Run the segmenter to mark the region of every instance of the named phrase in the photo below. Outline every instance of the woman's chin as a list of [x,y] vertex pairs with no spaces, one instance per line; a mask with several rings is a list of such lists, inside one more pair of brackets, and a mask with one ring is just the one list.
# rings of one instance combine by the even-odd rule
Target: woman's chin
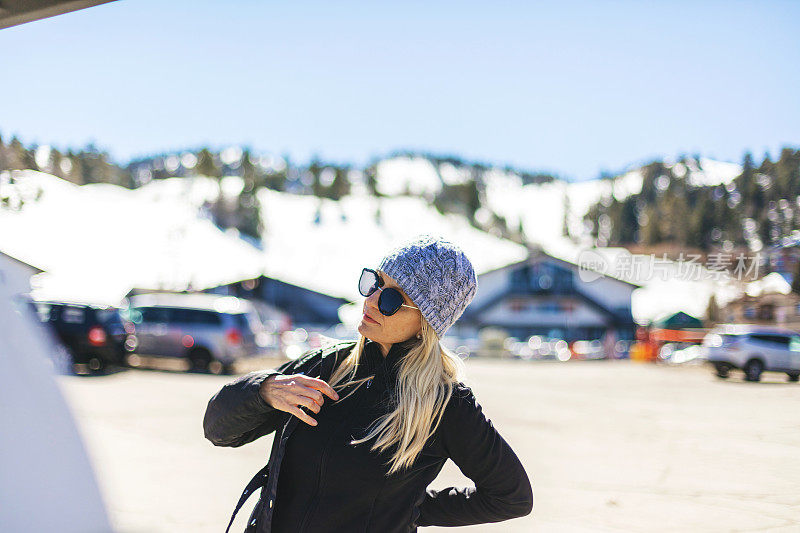
[[379,324],[371,322],[365,319],[362,319],[359,326],[359,330],[363,328],[368,329],[373,328]]

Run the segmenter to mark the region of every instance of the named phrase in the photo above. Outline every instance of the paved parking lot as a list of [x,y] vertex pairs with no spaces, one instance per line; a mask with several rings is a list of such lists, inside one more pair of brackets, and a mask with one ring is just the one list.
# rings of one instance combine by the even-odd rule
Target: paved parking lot
[[[766,374],[763,383],[743,382],[738,374],[727,381],[720,381],[705,367],[668,367],[625,361],[541,362],[469,360],[469,381],[486,414],[517,452],[531,477],[536,501],[531,516],[501,523],[473,526],[460,530],[508,532],[659,531],[800,531],[800,384],[786,382],[785,376]],[[131,370],[104,376],[62,376],[57,378],[79,422],[113,523],[119,532],[223,532],[233,507],[246,481],[265,463],[272,439],[268,436],[237,449],[215,447],[203,438],[202,419],[208,398],[231,377],[190,374],[171,371]],[[432,487],[471,484],[450,461]],[[232,530],[240,532],[254,502],[245,506]],[[449,528],[420,528],[432,532],[453,530]]]

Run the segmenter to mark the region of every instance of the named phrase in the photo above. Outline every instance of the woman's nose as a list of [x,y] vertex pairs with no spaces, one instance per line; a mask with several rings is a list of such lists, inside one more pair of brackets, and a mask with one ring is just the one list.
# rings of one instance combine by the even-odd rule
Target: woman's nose
[[380,296],[381,291],[377,288],[371,295],[366,298],[367,305],[375,309],[378,309],[378,300]]

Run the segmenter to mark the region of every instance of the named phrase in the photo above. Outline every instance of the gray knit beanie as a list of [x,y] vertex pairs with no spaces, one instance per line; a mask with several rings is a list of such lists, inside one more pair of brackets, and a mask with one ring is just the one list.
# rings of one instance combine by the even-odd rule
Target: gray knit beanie
[[392,277],[420,309],[421,313],[436,332],[440,340],[449,328],[462,314],[475,295],[477,287],[477,279],[471,262],[458,246],[438,235],[423,234],[394,249],[382,259],[378,269]]

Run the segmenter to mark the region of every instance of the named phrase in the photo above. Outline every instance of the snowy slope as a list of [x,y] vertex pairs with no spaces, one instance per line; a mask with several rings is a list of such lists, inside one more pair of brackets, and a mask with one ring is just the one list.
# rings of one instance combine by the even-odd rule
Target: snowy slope
[[[572,183],[560,180],[548,183],[523,185],[517,176],[495,171],[489,175],[486,192],[487,207],[506,218],[511,228],[518,228],[521,219],[526,236],[530,240],[545,245],[552,244],[558,246],[563,239],[562,233],[565,211],[570,232],[580,241],[588,244],[589,240],[582,220],[591,206],[606,198],[614,197],[618,200],[622,200],[633,194],[638,194],[642,188],[642,174],[639,168],[612,179],[598,179]],[[741,166],[702,158],[699,165],[691,159],[684,165],[680,163],[672,165],[678,175],[684,175],[693,185],[716,185],[728,183],[741,173]]]
[[[512,230],[522,225],[528,240],[544,245],[562,246],[565,212],[570,233],[580,242],[588,245],[590,240],[582,219],[590,207],[603,199],[614,197],[619,201],[642,190],[642,171],[638,168],[611,179],[599,179],[576,182],[560,180],[546,183],[524,185],[518,174],[493,167],[483,175],[486,189],[486,207],[505,219]],[[391,196],[403,195],[408,191],[415,195],[431,198],[442,188],[443,183],[462,183],[469,178],[468,170],[444,163],[438,170],[428,159],[421,157],[393,157],[380,162],[377,167],[377,188],[383,194]],[[741,173],[740,165],[703,158],[698,161],[690,158],[684,163],[666,161],[665,165],[678,177],[686,179],[690,184],[708,186],[728,183]]]
[[404,194],[408,190],[411,194],[420,195],[434,194],[441,189],[442,182],[433,164],[427,159],[419,157],[397,157],[380,161],[377,166],[377,190],[382,194],[393,196]]
[[260,251],[233,235],[226,235],[208,220],[197,216],[197,200],[210,189],[209,180],[201,178],[194,180],[178,178],[161,181],[135,191],[107,184],[98,184],[79,187],[53,176],[33,171],[15,172],[20,190],[42,189],[42,197],[37,201],[28,201],[20,212],[0,210],[0,249],[47,270],[35,279],[37,296],[115,304],[132,288],[168,289],[203,288],[258,275],[263,267],[264,258]]
[[[403,241],[425,232],[440,233],[464,248],[479,274],[526,258],[526,248],[481,232],[456,215],[443,216],[420,197],[401,196],[378,199],[361,193],[350,195],[338,202],[262,189],[259,193],[265,227],[263,251],[215,227],[200,211],[203,202],[217,197],[217,181],[202,177],[155,180],[135,191],[103,184],[79,187],[53,176],[28,170],[18,173],[13,193],[28,200],[20,212],[0,210],[0,250],[49,271],[37,278],[39,296],[116,304],[131,287],[184,289],[190,286],[202,288],[256,276],[261,273],[331,295],[359,301],[356,283],[362,267],[375,267],[386,252]],[[641,188],[641,175],[634,171],[616,179],[574,183],[560,182],[523,186],[518,176],[494,169],[488,176],[487,195],[491,206],[514,227],[521,220],[529,238],[540,243],[546,253],[577,264],[589,244],[560,236],[566,195],[570,198],[570,223],[579,229],[581,215],[593,202],[607,194],[628,195]],[[608,273],[644,286],[633,293],[633,316],[643,322],[666,311],[681,310],[702,317],[710,294],[715,293],[720,304],[730,298],[728,285],[706,279],[689,281],[672,276],[669,281],[631,277],[612,270]],[[429,162],[421,159],[404,163],[397,159],[379,169],[379,183],[394,175],[393,183],[402,194],[408,187],[404,179],[414,175],[412,188],[424,194],[433,192],[443,179],[457,181],[465,174],[445,169],[441,179]],[[723,172],[709,171],[714,166],[704,163],[706,182],[729,179],[737,171],[722,164]],[[241,178],[227,176],[221,183],[226,194],[235,195],[241,188]],[[611,262],[624,249],[601,249]]]
[[[202,177],[155,180],[134,191],[107,184],[76,186],[59,178],[34,171],[16,172],[16,188],[30,200],[21,211],[0,210],[0,250],[47,270],[35,280],[37,296],[115,304],[133,287],[174,289],[203,288],[257,276],[263,273],[284,281],[348,299],[358,299],[356,281],[363,266],[375,267],[382,256],[392,247],[423,232],[438,232],[463,246],[472,259],[478,273],[525,258],[525,248],[474,229],[457,215],[443,216],[420,199],[405,197],[380,200],[366,196],[350,196],[339,202],[266,190],[259,191],[265,227],[263,252],[233,235],[221,231],[199,212],[204,201],[217,197],[217,181]],[[226,194],[236,194],[241,188],[240,177],[223,178],[222,187]],[[375,225],[375,211],[380,207],[383,224]],[[314,222],[320,206],[320,225]],[[38,190],[42,191],[41,198],[34,202]]]
[[[413,197],[401,197],[382,199],[366,196],[347,196],[338,202],[309,196],[300,196],[264,189],[259,192],[265,231],[264,241],[268,275],[329,294],[355,300],[360,298],[357,289],[358,277],[363,267],[375,268],[383,256],[392,248],[405,240],[426,232],[437,232],[462,247],[473,263],[478,274],[523,259],[527,254],[526,247],[497,238],[471,227],[462,217],[455,215],[443,216],[421,199]],[[375,214],[379,209],[382,223],[376,224]],[[319,224],[314,223],[319,209]]]

